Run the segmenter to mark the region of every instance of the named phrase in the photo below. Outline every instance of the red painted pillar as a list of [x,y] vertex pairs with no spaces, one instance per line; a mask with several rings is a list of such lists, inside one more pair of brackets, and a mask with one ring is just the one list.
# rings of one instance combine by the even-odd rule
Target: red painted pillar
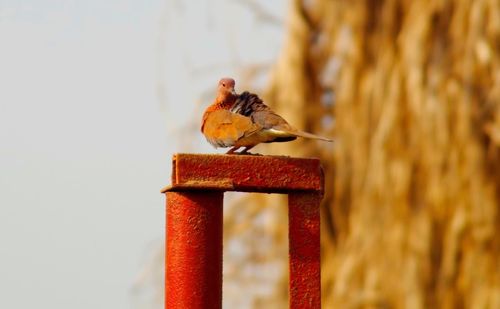
[[319,208],[322,196],[319,192],[290,192],[288,196],[289,218],[289,259],[290,279],[289,283],[290,299],[290,308],[299,308],[304,309],[308,308],[321,309],[320,250],[320,210]]
[[167,192],[167,215],[166,266],[166,283],[165,308],[171,309],[222,308],[222,238],[223,191],[194,191],[180,192]]

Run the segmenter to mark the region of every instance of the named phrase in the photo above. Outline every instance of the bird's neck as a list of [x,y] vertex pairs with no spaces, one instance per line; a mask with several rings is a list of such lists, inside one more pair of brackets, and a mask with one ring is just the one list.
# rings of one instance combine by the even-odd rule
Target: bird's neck
[[215,101],[208,109],[211,111],[217,110],[226,109],[228,110],[232,108],[237,99],[237,95],[231,94],[225,94],[217,97]]

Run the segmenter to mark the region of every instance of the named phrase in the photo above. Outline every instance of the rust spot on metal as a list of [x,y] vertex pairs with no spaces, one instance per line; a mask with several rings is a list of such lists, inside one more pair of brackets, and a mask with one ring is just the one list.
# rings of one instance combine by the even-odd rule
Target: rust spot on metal
[[222,179],[217,181],[198,181],[194,180],[185,182],[180,184],[172,185],[164,187],[161,191],[161,193],[172,192],[205,190],[224,191],[236,191],[232,180],[228,179]]

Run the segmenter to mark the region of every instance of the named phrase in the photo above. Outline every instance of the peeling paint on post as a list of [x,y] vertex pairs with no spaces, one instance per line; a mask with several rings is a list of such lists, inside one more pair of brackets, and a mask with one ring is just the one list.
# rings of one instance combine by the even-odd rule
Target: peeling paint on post
[[288,193],[289,201],[290,308],[321,309],[320,254],[320,216],[319,205],[322,197],[324,181],[319,159],[306,159],[275,156],[221,155],[175,154],[173,160],[172,185],[163,189],[162,193],[167,193],[167,212],[165,308],[222,308],[222,216],[223,192],[230,191],[277,193]]

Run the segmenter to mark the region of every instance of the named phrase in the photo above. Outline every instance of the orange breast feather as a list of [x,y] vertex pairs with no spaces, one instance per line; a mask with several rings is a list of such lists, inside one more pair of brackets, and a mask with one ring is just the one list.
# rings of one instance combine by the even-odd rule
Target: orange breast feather
[[203,127],[203,132],[209,142],[220,147],[226,147],[235,145],[239,139],[253,134],[262,129],[262,127],[252,122],[250,118],[242,115],[233,113],[227,110],[218,110],[207,113],[207,114],[204,120]]

